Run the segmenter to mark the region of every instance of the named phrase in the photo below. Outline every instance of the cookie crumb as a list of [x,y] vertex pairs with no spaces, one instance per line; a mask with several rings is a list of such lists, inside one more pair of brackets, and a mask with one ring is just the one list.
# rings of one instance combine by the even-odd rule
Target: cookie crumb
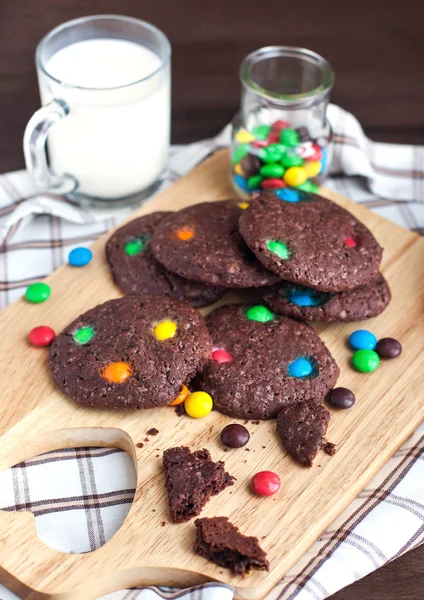
[[327,441],[324,445],[323,449],[328,455],[333,456],[337,451],[336,444],[332,443]]
[[249,422],[249,420],[244,420],[244,424],[248,424]]
[[166,525],[166,521],[162,521],[161,524],[162,528],[163,527]]
[[184,407],[184,403],[180,404],[175,407],[175,411],[178,417],[182,416],[187,413],[186,412]]
[[136,443],[136,447],[139,448],[143,448],[144,446],[145,445],[141,442],[137,442],[139,443]]
[[266,449],[266,446],[262,446],[262,449]]
[[161,456],[158,454],[156,454],[155,457],[158,458]]
[[156,436],[159,432],[160,431],[156,428],[151,428],[146,432],[148,436]]
[[144,442],[149,442],[150,441],[148,437],[146,437],[145,439],[144,437]]
[[245,448],[245,451],[250,452],[250,449],[249,448]]
[[254,425],[259,425],[260,423],[260,421],[258,420],[254,420],[256,421],[252,421],[250,422]]

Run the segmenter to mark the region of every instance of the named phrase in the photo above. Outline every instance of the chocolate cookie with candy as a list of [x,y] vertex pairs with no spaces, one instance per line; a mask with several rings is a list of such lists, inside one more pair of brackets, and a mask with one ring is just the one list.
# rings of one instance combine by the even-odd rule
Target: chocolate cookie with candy
[[50,367],[53,378],[57,386],[79,404],[104,409],[129,409],[150,408],[170,404],[179,396],[183,384],[189,382],[210,355],[210,338],[202,316],[199,312],[186,304],[161,297],[140,295],[111,300],[95,307],[77,318],[55,339],[50,348]]
[[321,291],[334,293],[352,290],[369,282],[377,275],[382,257],[382,249],[370,231],[350,213],[330,200],[314,194],[296,190],[291,190],[296,196],[288,199],[284,188],[281,193],[264,192],[254,198],[241,216],[239,224],[240,231],[247,244],[262,264],[285,280]]

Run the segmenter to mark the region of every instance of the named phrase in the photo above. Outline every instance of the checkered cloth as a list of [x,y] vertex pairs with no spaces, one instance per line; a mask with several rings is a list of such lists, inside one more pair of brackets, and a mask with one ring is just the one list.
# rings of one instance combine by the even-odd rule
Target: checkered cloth
[[[267,600],[321,600],[385,563],[420,544],[424,538],[424,464],[423,460],[424,428],[420,428],[386,465],[374,479],[268,596]],[[118,530],[130,508],[134,492],[135,476],[131,459],[118,449],[81,448],[60,450],[26,460],[0,475],[0,508],[7,510],[31,510],[36,516],[37,533],[46,544],[64,552],[85,552],[100,547]],[[0,307],[5,306],[23,293],[27,285],[42,278],[66,261],[69,251],[78,245],[90,243],[132,212],[132,207],[116,210],[80,209],[53,195],[39,193],[26,172],[22,171],[0,176]],[[365,205],[387,218],[420,233],[424,232],[424,148],[374,143],[368,140],[354,116],[331,104],[328,115],[334,130],[335,148],[331,177],[326,186]],[[234,591],[228,586],[211,583],[184,591],[157,587],[120,591],[105,596],[110,600],[157,600],[161,598],[178,598],[182,600],[232,600]],[[169,174],[161,189],[177,179],[218,148],[228,145],[230,132],[227,126],[217,137],[184,147],[172,147]],[[5,600],[17,598],[0,585],[0,599]]]

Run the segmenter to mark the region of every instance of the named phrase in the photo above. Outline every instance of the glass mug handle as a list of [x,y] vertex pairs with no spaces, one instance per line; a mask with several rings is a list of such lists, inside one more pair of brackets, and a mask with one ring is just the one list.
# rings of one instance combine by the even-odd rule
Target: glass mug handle
[[25,130],[23,142],[24,155],[27,169],[32,175],[39,187],[45,189],[53,189],[58,193],[64,194],[73,192],[77,186],[77,182],[75,178],[69,174],[57,175],[51,171],[47,160],[46,147],[47,139],[49,128],[69,114],[69,106],[62,100],[58,99],[54,99],[49,103],[42,107],[33,114],[28,123]]

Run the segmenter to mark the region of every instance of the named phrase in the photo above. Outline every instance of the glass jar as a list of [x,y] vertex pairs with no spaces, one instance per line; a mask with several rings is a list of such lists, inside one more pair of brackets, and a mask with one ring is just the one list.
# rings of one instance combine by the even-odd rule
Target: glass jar
[[307,49],[278,46],[270,46],[258,50],[247,56],[241,64],[240,75],[242,86],[241,109],[232,122],[231,163],[231,180],[238,194],[244,198],[250,197],[253,192],[272,188],[284,199],[296,201],[296,188],[305,191],[316,192],[328,172],[332,153],[332,131],[326,116],[326,112],[334,79],[334,73],[329,63],[321,56]]

